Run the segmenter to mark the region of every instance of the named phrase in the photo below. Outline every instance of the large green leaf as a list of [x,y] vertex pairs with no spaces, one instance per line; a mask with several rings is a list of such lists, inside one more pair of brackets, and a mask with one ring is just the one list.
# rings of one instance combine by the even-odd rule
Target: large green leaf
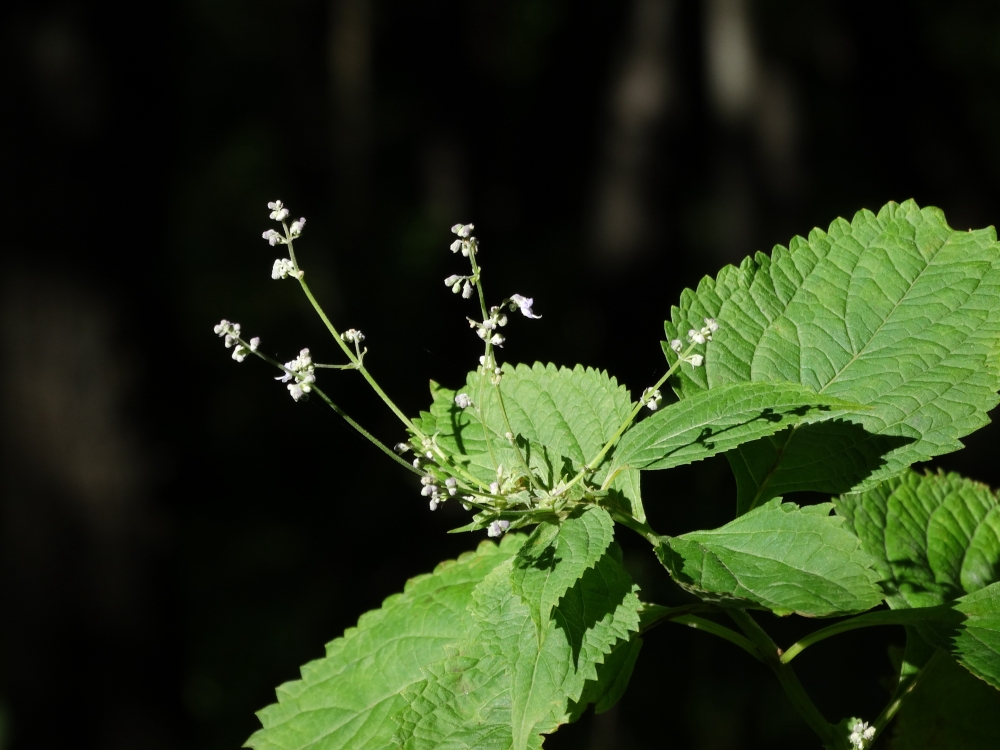
[[731,383],[695,394],[662,409],[636,425],[624,435],[616,450],[613,467],[626,466],[641,469],[665,469],[694,462],[732,449],[744,443],[768,436],[808,419],[821,418],[823,413],[842,413],[856,406],[834,397],[818,394],[808,387],[793,383],[771,382]]
[[834,501],[837,513],[846,519],[848,527],[861,540],[865,550],[876,559],[878,569],[886,582],[889,604],[892,608],[937,606],[1000,580],[1000,503],[995,493],[986,486],[953,474],[928,474],[909,471],[865,492],[842,496]]
[[832,505],[826,504],[802,507],[775,499],[718,529],[690,533],[677,537],[663,537],[657,554],[679,585],[704,599],[741,606],[762,607],[782,615],[794,612],[807,616],[821,617],[865,611],[884,599],[872,558],[863,550],[857,538],[843,528],[843,520],[829,515]]
[[[741,513],[785,492],[808,490],[836,493],[865,490],[913,463],[961,448],[960,438],[986,424],[1000,385],[1000,255],[994,229],[958,233],[947,226],[942,211],[908,202],[883,206],[877,215],[861,210],[850,223],[838,218],[826,232],[817,229],[768,255],[761,253],[702,281],[695,293],[687,289],[664,327],[669,340],[702,325],[702,317],[715,317],[721,327],[706,348],[704,368],[684,366],[674,386],[681,397],[735,382],[790,381],[809,386],[820,393],[871,406],[871,410],[816,424],[806,423],[736,449],[729,455],[739,486],[738,508]],[[665,345],[668,359],[677,356]]]
[[447,647],[467,637],[474,622],[469,608],[473,590],[493,569],[512,558],[525,538],[518,535],[507,535],[499,545],[484,541],[475,552],[461,556],[457,561],[442,563],[433,573],[409,580],[403,593],[387,598],[382,608],[363,615],[356,626],[326,646],[326,656],[303,666],[301,680],[284,684],[277,689],[278,702],[257,713],[264,727],[248,739],[246,746],[260,750],[287,750],[333,748],[372,749],[387,747],[396,728],[390,717],[406,707],[402,694],[405,688],[424,679],[423,667],[444,658]]
[[[544,486],[551,490],[560,480],[571,478],[604,447],[630,413],[632,404],[629,392],[604,372],[580,366],[570,369],[536,363],[532,365],[505,366],[500,388],[511,432],[515,435],[528,464]],[[439,445],[460,458],[485,485],[496,479],[497,463],[511,470],[518,470],[519,461],[506,436],[507,429],[494,388],[476,372],[471,372],[461,391],[448,390],[432,383],[433,402],[429,411],[423,412],[415,424],[427,434],[435,434]],[[630,506],[632,515],[641,520],[645,518],[638,492],[638,471],[626,470],[617,476],[613,487],[622,493]],[[454,399],[459,391],[470,397],[475,405],[464,409],[455,406]],[[605,461],[590,478],[599,485],[607,475],[609,461]]]
[[[400,714],[396,743],[411,750],[482,748],[541,748],[542,736],[577,717],[587,701],[594,700],[604,708],[622,692],[635,657],[631,645],[639,626],[636,590],[620,562],[614,544],[562,596],[539,634],[529,607],[513,589],[511,580],[517,566],[514,559],[496,568],[474,594],[476,629],[448,658],[427,668],[428,679],[406,691],[409,708]],[[629,646],[624,652],[615,647]]]

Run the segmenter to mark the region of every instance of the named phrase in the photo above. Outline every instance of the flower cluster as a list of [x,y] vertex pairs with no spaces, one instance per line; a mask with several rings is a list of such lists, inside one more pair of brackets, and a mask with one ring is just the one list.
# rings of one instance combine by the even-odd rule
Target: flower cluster
[[212,329],[216,334],[224,338],[224,343],[226,348],[233,348],[232,358],[238,362],[242,362],[250,352],[256,352],[260,342],[260,337],[253,337],[248,343],[244,343],[240,338],[241,327],[239,323],[233,323],[224,319]]
[[502,307],[493,306],[490,310],[489,316],[481,323],[471,318],[467,318],[471,328],[475,329],[478,336],[485,341],[495,346],[502,346],[506,338],[495,330],[499,327],[506,326],[508,321],[506,314],[502,311]]
[[471,298],[473,291],[472,280],[472,276],[452,275],[444,279],[444,284],[451,288],[452,292],[457,294],[461,292],[463,298],[467,299]]
[[648,407],[652,411],[656,411],[662,403],[662,394],[658,389],[652,388],[647,388],[643,393],[639,402]]
[[474,228],[474,224],[456,224],[450,229],[454,234],[458,235],[458,239],[452,242],[449,249],[454,253],[461,251],[462,255],[466,257],[477,254],[478,244],[476,238],[470,234]]
[[489,525],[487,533],[488,537],[500,537],[510,528],[510,522],[505,520],[495,520]]
[[[716,320],[712,318],[704,318],[705,325],[699,330],[694,329],[690,329],[687,335],[688,341],[692,344],[697,344],[701,345],[712,340],[712,334],[718,330],[719,326]],[[689,363],[694,367],[698,367],[702,365],[704,361],[704,356],[699,354],[691,354],[681,358],[683,361]],[[672,350],[679,354],[683,351],[685,347],[683,342],[679,339],[675,339],[670,342],[670,346]]]
[[285,258],[275,259],[275,261],[272,269],[271,278],[276,280],[288,278],[290,276],[300,277],[302,272],[296,272],[294,265],[290,259]]
[[858,750],[864,750],[873,739],[877,729],[866,722],[857,721],[852,728],[852,732],[848,739],[852,746]]
[[359,344],[365,340],[364,334],[360,331],[352,328],[344,332],[341,336],[342,340],[349,343]]
[[[263,232],[262,237],[273,247],[280,244],[288,245],[293,240],[300,236],[306,223],[306,218],[301,218],[292,222],[290,228],[284,224],[290,213],[280,200],[267,203],[268,208],[272,210],[268,218],[282,223],[286,232],[285,236],[273,229],[269,229]],[[283,279],[291,276],[302,279],[303,274],[301,270],[297,270],[293,261],[289,258],[280,258],[275,261],[272,270],[272,279]]]
[[485,374],[490,376],[492,385],[498,385],[502,377],[502,368],[498,365],[494,356],[490,355],[484,355],[479,357],[480,366],[477,371],[481,374]]
[[277,377],[276,380],[287,383],[287,387],[293,399],[297,401],[306,399],[312,388],[312,384],[316,382],[315,373],[315,367],[308,348],[303,348],[295,359],[285,363],[284,367],[286,371],[284,375]]
[[465,409],[472,405],[473,405],[472,399],[465,393],[460,393],[455,396],[454,400],[456,405],[460,408]]

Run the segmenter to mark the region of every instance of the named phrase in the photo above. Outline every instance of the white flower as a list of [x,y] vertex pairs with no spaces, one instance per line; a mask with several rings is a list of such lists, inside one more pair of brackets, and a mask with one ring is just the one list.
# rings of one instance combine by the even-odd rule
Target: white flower
[[498,520],[491,523],[488,528],[488,537],[500,537],[506,532],[510,525],[510,522],[505,520]]
[[468,408],[473,403],[470,397],[465,393],[460,393],[456,395],[454,400],[457,406],[462,409]]
[[490,339],[490,344],[502,347],[505,340],[504,336],[498,333],[493,335]]
[[510,297],[511,303],[510,309],[512,310],[519,308],[522,314],[526,317],[534,319],[540,319],[541,316],[533,314],[532,308],[533,302],[533,298],[527,298],[519,294],[515,294]]
[[354,329],[349,329],[342,334],[341,337],[345,342],[359,344],[365,340],[365,336],[361,331]]
[[287,388],[295,401],[301,400],[312,390],[310,385],[316,382],[314,365],[308,348],[304,348],[300,352],[299,356],[284,364],[287,372],[275,379],[288,384]]
[[296,384],[290,383],[287,387],[292,397],[296,402],[306,397],[306,393],[300,385]]
[[303,217],[292,223],[289,230],[292,237],[296,237],[300,236],[303,229],[306,223],[306,219]]
[[492,482],[489,487],[491,494],[495,495],[500,494],[499,488],[499,484],[496,482]]
[[238,344],[234,349],[232,356],[233,359],[238,362],[241,362],[245,360],[246,356],[251,350],[241,344]]
[[705,326],[712,333],[716,332],[719,328],[717,321],[713,318],[704,318]]
[[429,507],[431,511],[435,511],[438,507],[439,503],[437,498],[432,498],[429,503]]
[[699,354],[692,354],[682,360],[687,362],[694,367],[698,367],[702,365],[704,360],[703,356]]
[[700,331],[691,328],[687,334],[689,341],[700,344],[704,344],[706,341],[706,336]]
[[652,411],[654,411],[658,409],[662,402],[662,395],[658,389],[647,388],[642,395],[641,401]]
[[463,243],[461,239],[457,239],[450,244],[450,250],[454,253],[459,251],[462,247]]
[[461,225],[463,224],[456,224],[450,230],[461,238],[468,238],[474,228],[474,224]]
[[852,728],[853,730],[848,739],[852,746],[859,750],[863,750],[874,737],[877,729],[866,722],[858,721]]
[[681,352],[683,348],[683,342],[679,339],[675,339],[670,342],[670,348],[677,353]]
[[463,277],[459,275],[451,275],[444,280],[445,286],[452,287],[460,286]]
[[466,280],[462,288],[462,296],[465,300],[471,298],[473,292],[473,288],[470,282]]
[[295,276],[295,271],[294,266],[291,260],[286,258],[280,258],[275,260],[272,269],[271,278],[275,280],[287,278],[290,275]]
[[250,339],[250,346],[249,348],[251,352],[256,352],[259,347],[260,343],[260,337],[254,337]]
[[394,449],[398,454],[403,454],[413,449],[408,443],[399,442],[395,445]]
[[281,234],[272,229],[269,229],[262,233],[262,238],[268,241],[268,242],[272,247],[278,244],[284,244],[285,241]]
[[283,221],[289,215],[289,211],[285,208],[280,200],[276,200],[268,203],[268,208],[273,210],[268,218],[278,221]]
[[449,477],[445,482],[445,483],[449,496],[454,496],[457,492],[457,480],[453,477]]

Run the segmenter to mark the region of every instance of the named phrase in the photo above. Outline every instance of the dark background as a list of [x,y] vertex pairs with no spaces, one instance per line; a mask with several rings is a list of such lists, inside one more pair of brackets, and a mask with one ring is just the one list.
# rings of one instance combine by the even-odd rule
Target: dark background
[[[407,579],[478,543],[478,538],[443,533],[464,521],[453,503],[431,515],[412,478],[351,432],[317,400],[296,405],[259,360],[236,366],[210,329],[223,316],[237,321],[283,361],[308,345],[322,361],[338,355],[292,282],[271,282],[266,202],[279,197],[309,223],[297,251],[316,291],[340,327],[365,330],[370,368],[409,414],[428,404],[428,379],[456,385],[480,351],[463,318],[469,308],[440,282],[464,266],[447,251],[451,223],[475,221],[488,294],[534,296],[542,321],[513,320],[506,359],[604,367],[636,392],[662,372],[662,320],[682,289],[721,266],[854,211],[908,198],[943,208],[955,229],[993,225],[1000,217],[1000,5],[992,2],[876,2],[708,0],[420,0],[179,0],[34,0],[1,10],[0,203],[5,220],[0,291],[0,749],[235,748],[258,726],[252,712],[273,701],[273,688]],[[627,696],[613,711],[566,728],[546,744],[554,748],[760,748],[816,746],[767,671],[727,643],[667,624],[650,634]],[[875,716],[885,699],[886,647],[902,634],[887,628],[828,641],[795,663],[827,716]],[[722,458],[643,479],[652,524],[664,534],[720,525],[734,510],[734,484]],[[389,444],[405,437],[401,427],[352,373],[324,372],[320,381],[336,400]],[[622,533],[628,564],[650,600],[679,601],[644,543]],[[990,426],[940,464],[1000,484]],[[766,617],[783,644],[811,626]]]

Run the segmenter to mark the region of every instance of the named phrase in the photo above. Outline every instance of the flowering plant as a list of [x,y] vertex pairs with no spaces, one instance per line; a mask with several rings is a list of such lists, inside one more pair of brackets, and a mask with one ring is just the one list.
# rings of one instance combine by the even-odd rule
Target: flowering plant
[[[516,293],[488,305],[473,224],[455,224],[450,249],[468,260],[468,268],[443,280],[452,292],[479,305],[469,324],[484,346],[477,366],[455,390],[433,385],[429,409],[414,418],[403,414],[365,367],[362,331],[338,331],[312,294],[292,246],[306,226],[277,201],[267,204],[283,231],[267,230],[263,239],[288,251],[273,263],[272,279],[295,278],[343,353],[346,363],[316,364],[307,348],[283,364],[262,352],[259,338],[243,339],[240,325],[224,320],[214,329],[239,362],[252,354],[274,365],[295,402],[316,395],[382,452],[416,476],[431,511],[452,500],[472,514],[463,530],[497,538],[417,579],[328,646],[326,656],[303,667],[301,680],[278,688],[278,702],[258,713],[264,727],[247,741],[252,748],[539,748],[545,736],[589,709],[606,711],[624,694],[646,634],[663,623],[681,624],[723,639],[771,669],[798,713],[827,748],[869,748],[895,719],[894,741],[907,748],[930,748],[943,735],[952,747],[983,747],[982,706],[1000,706],[1000,500],[991,489],[953,474],[917,472],[911,465],[961,447],[960,439],[987,423],[1000,389],[1000,248],[993,229],[953,232],[939,210],[906,202],[859,214],[725,269],[683,294],[665,324],[665,372],[636,399],[604,371],[501,362],[510,314],[537,320],[533,299]],[[812,700],[790,664],[804,649],[845,631],[887,625],[906,627],[906,647],[897,660],[894,690],[883,711],[869,722],[854,716],[831,722]],[[735,519],[719,528],[665,537],[648,525],[641,492],[641,472],[668,469],[724,453],[736,477]],[[408,437],[391,448],[352,419],[317,384],[318,369],[357,370],[401,422]],[[642,599],[614,537],[620,527],[640,535],[689,602],[669,608]],[[765,630],[760,614],[838,619],[782,650]],[[800,506],[782,497],[801,490],[827,494],[832,501]]]

